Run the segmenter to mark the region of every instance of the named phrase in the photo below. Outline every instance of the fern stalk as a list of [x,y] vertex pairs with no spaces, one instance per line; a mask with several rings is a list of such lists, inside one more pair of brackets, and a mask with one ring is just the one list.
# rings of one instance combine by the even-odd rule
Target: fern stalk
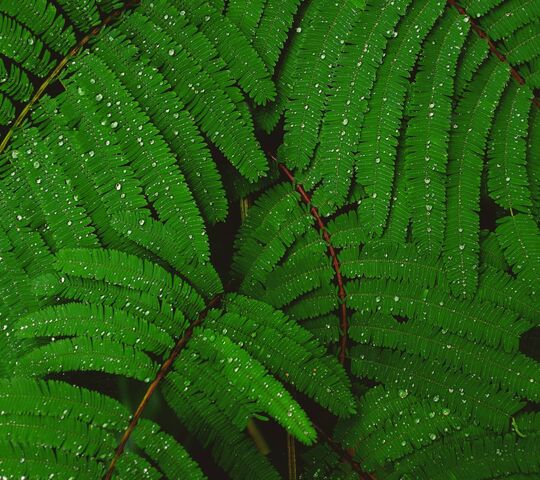
[[288,476],[289,480],[297,480],[296,454],[296,446],[294,437],[287,433],[287,440],[288,462]]
[[273,161],[277,163],[279,169],[295,188],[308,208],[315,220],[318,228],[327,244],[328,249],[328,253],[332,260],[332,265],[335,272],[338,289],[338,296],[340,300],[340,327],[339,350],[338,357],[341,364],[344,365],[346,360],[346,353],[348,341],[348,336],[349,324],[347,316],[346,295],[344,287],[344,283],[340,268],[340,263],[325,223],[322,219],[317,208],[312,203],[311,196],[307,193],[302,185],[296,182],[295,178],[291,171],[283,164],[278,162],[276,156],[270,155]]
[[115,454],[103,479],[104,480],[111,480],[113,473],[129,439],[136,427],[152,395],[170,370],[174,362],[178,356],[185,347],[193,335],[194,329],[202,324],[209,310],[219,305],[223,296],[220,294],[213,297],[199,314],[196,320],[192,322],[178,341],[169,356],[161,366],[156,376],[149,386],[138,406],[116,449]]
[[[500,61],[507,64],[510,70],[511,76],[521,85],[526,85],[526,80],[514,66],[509,63],[505,55],[501,53],[497,45],[481,27],[475,19],[468,13],[466,9],[455,0],[447,0],[447,4],[455,8],[459,13],[467,18],[470,23],[472,28],[479,37],[485,40],[492,54],[496,56]],[[535,96],[532,100],[536,107],[540,109],[540,99]]]

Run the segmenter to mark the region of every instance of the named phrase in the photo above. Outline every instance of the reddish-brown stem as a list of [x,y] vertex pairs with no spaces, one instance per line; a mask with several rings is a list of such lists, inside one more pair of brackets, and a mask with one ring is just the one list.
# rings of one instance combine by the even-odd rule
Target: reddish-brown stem
[[[284,164],[280,163],[274,155],[270,154],[270,158],[276,163],[280,171],[291,183],[299,194],[303,202],[310,208],[310,212],[316,222],[317,227],[321,233],[327,245],[328,253],[332,260],[332,265],[336,275],[336,281],[338,285],[338,294],[340,301],[340,329],[339,352],[338,354],[340,363],[345,364],[348,339],[348,331],[349,327],[347,315],[346,300],[343,278],[341,274],[339,260],[336,252],[331,242],[331,238],[324,222],[315,206],[311,204],[311,197],[306,191],[301,184],[297,183],[293,174]],[[315,429],[324,440],[340,457],[343,460],[350,464],[354,471],[357,472],[360,479],[376,480],[376,477],[369,473],[363,471],[359,463],[354,460],[351,454],[344,449],[318,426],[314,424]]]
[[160,382],[164,379],[178,356],[191,338],[196,327],[202,324],[209,310],[218,305],[221,300],[221,295],[217,295],[211,299],[204,309],[198,316],[196,320],[192,322],[178,341],[169,356],[161,366],[156,376],[148,388],[137,408],[116,449],[115,454],[103,479],[104,480],[110,480],[114,472],[116,465],[124,450],[127,443],[152,395],[156,390]]
[[348,341],[348,331],[349,327],[347,315],[346,300],[346,291],[345,293],[343,278],[341,274],[339,260],[336,252],[331,242],[331,238],[324,222],[315,206],[311,204],[311,197],[305,190],[301,184],[297,183],[291,171],[283,164],[278,162],[274,155],[269,155],[277,165],[279,169],[282,173],[293,185],[305,204],[309,207],[309,211],[314,218],[317,226],[321,234],[327,245],[329,255],[332,261],[332,265],[335,272],[336,280],[338,287],[338,296],[340,300],[340,331],[339,350],[338,357],[341,364],[344,365],[346,360],[346,353]]
[[[510,70],[512,76],[520,85],[524,85],[526,81],[516,68],[510,64],[504,54],[501,53],[496,44],[480,26],[476,20],[468,14],[468,12],[455,0],[447,0],[447,4],[454,7],[460,14],[466,17],[471,24],[471,26],[478,36],[486,41],[492,54],[493,54],[502,62],[507,64]],[[540,108],[540,99],[533,97],[533,102],[536,107]]]

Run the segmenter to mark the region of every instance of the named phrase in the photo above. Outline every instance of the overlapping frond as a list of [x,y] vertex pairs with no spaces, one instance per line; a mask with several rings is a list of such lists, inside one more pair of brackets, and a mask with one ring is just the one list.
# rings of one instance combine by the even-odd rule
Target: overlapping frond
[[[202,478],[216,466],[227,479],[281,479],[279,455],[263,456],[250,437],[255,419],[274,421],[300,443],[302,478],[353,479],[365,468],[381,479],[492,478],[536,478],[539,417],[533,411],[540,398],[540,372],[530,331],[539,325],[540,231],[540,171],[537,88],[540,84],[539,0],[396,0],[379,2],[320,0],[157,0],[140,2],[115,0],[0,0],[0,122],[6,125],[23,112],[0,146],[0,472],[18,478],[108,478],[145,479]],[[231,281],[218,273],[212,261],[228,249],[215,222],[236,222],[233,200],[250,195],[234,245]],[[333,434],[317,417],[322,408],[339,418]],[[147,401],[168,403],[158,414]],[[125,406],[140,404],[133,418]],[[219,272],[227,271],[227,259],[221,258]],[[197,465],[201,445],[208,455]],[[276,182],[282,173],[290,182]]]

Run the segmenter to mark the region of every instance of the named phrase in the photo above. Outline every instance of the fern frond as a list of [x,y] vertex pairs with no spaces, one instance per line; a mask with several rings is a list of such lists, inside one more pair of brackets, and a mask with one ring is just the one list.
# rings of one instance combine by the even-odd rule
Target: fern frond
[[[99,108],[108,109],[107,122],[115,133],[129,161],[144,187],[148,200],[153,202],[161,220],[170,222],[175,228],[178,234],[197,236],[197,241],[190,243],[195,253],[202,258],[209,258],[208,245],[204,232],[203,221],[195,205],[190,191],[176,164],[175,159],[155,127],[150,123],[148,118],[133,102],[133,98],[100,60],[96,56],[88,55],[84,62],[72,63],[73,73],[72,81],[77,81],[79,95],[89,95],[93,102],[97,103]],[[102,104],[105,96],[99,92],[108,91],[106,82],[114,86],[108,102]],[[100,79],[92,82],[92,72],[98,70],[102,72]],[[138,132],[137,146],[133,145],[133,135],[130,131]],[[114,186],[119,192],[122,188],[122,183],[118,182]],[[144,142],[149,142],[151,149],[144,149]]]
[[[493,115],[501,94],[509,78],[508,66],[491,57],[483,68],[477,72],[473,89],[464,96],[457,108],[454,121],[457,126],[452,132],[449,149],[451,159],[448,166],[447,201],[447,219],[444,246],[444,258],[454,293],[465,296],[473,294],[477,285],[479,218],[477,213],[480,191],[480,176],[482,169],[482,157]],[[432,206],[426,204],[426,209]]]
[[[206,218],[213,222],[224,219],[227,212],[227,203],[217,168],[211,160],[211,154],[207,145],[194,120],[161,72],[149,65],[147,59],[138,58],[138,63],[133,62],[137,57],[138,51],[130,42],[108,35],[100,41],[101,46],[94,49],[95,54],[109,67],[144,109],[152,122],[160,131],[164,139],[178,158],[179,166],[199,207]],[[189,25],[184,25],[186,32],[186,42],[190,41],[196,44],[197,36],[190,37]],[[145,89],[140,88],[143,78],[147,85]],[[220,70],[221,75],[227,72]],[[198,51],[205,51],[202,47]]]
[[521,2],[508,1],[510,2],[501,2],[500,6],[490,12],[484,17],[480,19],[480,25],[484,28],[491,38],[496,41],[508,37],[519,28],[538,18],[538,9],[540,5],[537,0],[525,0]]
[[297,438],[306,444],[310,444],[314,441],[316,434],[307,417],[300,407],[275,379],[266,374],[263,365],[249,355],[225,336],[210,329],[203,329],[190,343],[190,350],[196,351],[202,358],[216,365],[222,365],[220,369],[222,374],[234,385],[246,394],[252,401],[256,402],[259,408],[272,416]]
[[49,48],[32,32],[28,28],[9,16],[0,13],[0,30],[3,34],[2,49],[2,54],[36,76],[43,77],[47,74],[52,67],[53,63],[53,54]]
[[402,479],[404,471],[406,479],[423,478],[443,479],[452,476],[459,478],[471,477],[484,479],[493,478],[531,478],[527,474],[534,475],[538,468],[538,436],[532,436],[528,438],[520,438],[512,434],[493,436],[480,435],[464,441],[453,439],[418,452],[404,467],[400,475]]
[[291,169],[305,169],[309,164],[317,143],[317,138],[326,103],[326,94],[329,90],[329,81],[333,76],[332,66],[339,62],[343,52],[343,46],[361,15],[361,6],[358,1],[346,1],[341,5],[329,0],[320,0],[309,6],[316,11],[320,9],[324,14],[316,15],[307,29],[300,32],[304,37],[295,69],[296,73],[296,81],[289,101],[286,107],[285,120],[285,136],[279,151],[279,159]]
[[[371,471],[393,463],[414,451],[430,445],[437,439],[452,431],[458,431],[466,425],[465,421],[449,409],[433,400],[427,400],[421,401],[417,400],[410,408],[401,410],[401,414],[396,418],[387,419],[384,427],[375,431],[362,442],[356,451],[356,458],[361,459],[364,468]],[[392,432],[391,439],[387,438],[390,431]]]
[[457,60],[464,43],[469,26],[453,8],[436,25],[432,33],[427,37],[419,67],[412,90],[410,106],[411,118],[407,126],[405,142],[405,169],[407,177],[407,197],[412,213],[413,235],[419,246],[421,252],[440,252],[443,243],[446,200],[446,167],[448,156],[448,143],[451,124],[452,99]]
[[78,303],[70,303],[46,308],[25,316],[15,326],[18,335],[23,338],[46,337],[58,336],[65,337],[101,337],[111,339],[117,342],[133,346],[145,351],[154,353],[158,355],[162,354],[173,346],[172,338],[157,326],[127,314],[121,310],[117,310],[110,307],[98,305],[86,305]]
[[326,257],[314,257],[309,250],[304,253],[299,254],[285,264],[277,267],[268,275],[265,287],[266,290],[264,299],[273,306],[280,308],[290,303],[300,296],[312,290],[323,286],[330,283],[334,277],[335,273],[331,265],[330,259]]
[[[129,418],[128,410],[117,401],[103,394],[58,381],[31,380],[27,378],[14,377],[8,380],[1,381],[2,389],[0,404],[7,424],[19,422],[20,434],[4,436],[0,446],[3,454],[0,463],[4,471],[39,477],[44,474],[77,474],[77,478],[100,478],[114,442],[113,435],[119,433]],[[134,437],[136,443],[159,467],[164,473],[187,472],[195,478],[204,478],[196,464],[190,459],[185,450],[168,435],[160,431],[155,423],[143,419]],[[156,468],[131,451],[121,462],[118,470],[143,475],[139,478],[161,478]],[[25,424],[29,432],[33,434],[35,429],[39,429],[32,438],[25,436],[21,428]],[[159,437],[160,443],[148,444],[150,434],[154,439]],[[144,471],[148,468],[150,473]],[[54,431],[54,436],[49,436]]]
[[521,318],[515,313],[491,306],[477,300],[464,300],[452,297],[440,290],[432,290],[408,283],[390,280],[372,280],[365,279],[361,280],[348,283],[348,305],[363,314],[378,312],[391,315],[399,315],[425,322],[482,344],[496,348],[500,346],[508,353],[517,351],[521,334],[530,328],[530,323]]
[[501,103],[495,117],[491,135],[491,140],[488,152],[489,159],[488,164],[489,173],[488,184],[490,195],[501,207],[519,212],[527,213],[532,205],[530,197],[526,166],[526,145],[525,138],[527,134],[529,112],[531,107],[532,92],[526,87],[518,87],[517,83],[511,83],[505,91],[501,99]]
[[84,31],[88,30],[89,27],[99,24],[100,18],[95,0],[84,0],[80,1],[72,0],[58,0],[58,3],[67,14],[72,22],[79,30]]
[[[459,415],[466,418],[471,418],[485,426],[500,432],[507,428],[511,416],[521,408],[523,404],[514,396],[507,393],[498,391],[494,387],[484,383],[473,377],[466,376],[445,366],[442,362],[431,360],[426,362],[417,356],[389,350],[360,346],[355,346],[351,352],[353,374],[363,376],[397,387],[405,388],[422,397],[438,401],[452,409]],[[414,380],[410,383],[409,376]]]
[[459,60],[455,81],[455,93],[457,98],[461,98],[469,88],[473,76],[480,66],[489,55],[489,47],[486,41],[478,35],[474,31],[470,30],[464,45],[463,51]]
[[529,133],[527,139],[527,169],[534,215],[538,218],[540,214],[540,153],[538,145],[540,145],[540,118],[539,109],[533,109],[530,116],[530,124]]
[[[348,388],[344,391],[342,386],[348,386],[348,381],[341,366],[334,360],[326,357],[324,351],[307,330],[303,329],[280,312],[274,310],[264,303],[234,295],[225,298],[224,305],[228,312],[235,312],[242,315],[244,319],[228,314],[213,320],[214,328],[224,327],[230,337],[237,343],[241,340],[245,348],[256,358],[267,363],[272,372],[279,375],[282,380],[292,383],[296,388],[311,397],[337,415],[347,416],[354,411],[354,404]],[[257,345],[252,341],[257,336]],[[288,356],[283,356],[286,350]],[[324,384],[325,388],[319,388]]]
[[510,268],[506,260],[502,249],[494,232],[483,230],[480,234],[480,256],[481,264],[490,266],[502,271],[508,271]]
[[[523,289],[520,282],[509,274],[498,270],[486,265],[480,274],[479,279],[479,285],[477,293],[477,298],[488,301],[492,303],[516,312],[533,324],[537,324],[540,317],[540,306],[537,299],[533,296],[529,295],[527,291]],[[505,295],[501,295],[500,292],[505,292]]]
[[71,339],[63,339],[57,340],[52,337],[50,343],[34,349],[19,359],[19,364],[17,370],[18,375],[29,376],[34,375],[43,377],[52,373],[73,372],[77,371],[104,372],[136,379],[148,383],[157,373],[158,365],[146,354],[136,348],[109,340],[105,338],[94,337],[90,338],[84,337],[75,337]]
[[383,237],[385,241],[401,244],[409,239],[410,233],[411,208],[408,199],[408,184],[405,170],[406,164],[406,160],[404,152],[403,143],[398,149],[397,154],[395,170],[395,176],[390,209],[388,216],[387,225]]
[[284,255],[287,247],[291,245],[295,239],[309,228],[313,222],[312,216],[299,206],[297,193],[287,184],[280,184],[263,195],[256,203],[257,208],[253,208],[240,230],[235,243],[238,247],[233,266],[233,271],[242,276],[241,292],[248,294],[252,293],[257,284],[264,284],[268,274]]
[[525,214],[519,213],[506,216],[498,220],[497,224],[496,235],[498,240],[507,260],[516,276],[527,284],[533,292],[536,287],[540,273],[540,234],[538,226],[532,217]]
[[264,9],[253,38],[253,45],[262,59],[270,70],[274,68],[278,60],[283,47],[286,41],[288,31],[293,24],[294,16],[303,0],[287,0],[283,2],[267,2]]
[[335,310],[338,306],[338,302],[337,289],[332,285],[328,285],[328,284],[303,295],[286,307],[284,308],[284,312],[293,318],[299,320],[303,320],[316,317],[320,315],[327,314]]
[[[263,480],[277,480],[281,477],[266,457],[259,454],[252,442],[235,428],[231,428],[232,424],[230,419],[220,411],[215,404],[196,391],[189,380],[185,380],[174,372],[167,377],[164,389],[165,397],[179,418],[183,419],[187,426],[206,448],[212,443],[211,454],[232,478],[239,480],[246,478],[259,478]],[[187,395],[193,395],[197,401],[187,402]]]
[[337,216],[328,223],[328,229],[331,234],[332,244],[336,247],[340,247],[353,246],[364,243],[368,240],[368,233],[359,216],[357,210],[352,210],[348,212]]
[[[225,90],[227,83],[217,82],[182,46],[174,40],[166,30],[152,21],[152,17],[147,17],[141,14],[135,13],[119,24],[118,30],[125,34],[141,52],[151,51],[152,55],[145,55],[153,66],[163,71],[165,77],[174,87],[176,93],[199,123],[201,129],[216,146],[221,149],[242,175],[253,181],[267,171],[267,163],[254,137],[251,126],[247,125],[243,114],[236,107]],[[164,44],[171,47],[167,50],[159,47]]]
[[516,32],[510,38],[505,41],[504,50],[507,61],[512,65],[516,66],[518,65],[523,68],[522,64],[528,62],[537,57],[540,46],[540,33],[537,22],[533,24],[524,26]]
[[316,338],[324,345],[335,344],[338,342],[340,336],[339,327],[339,318],[334,314],[327,315],[322,315],[302,322],[302,325]]
[[[275,98],[275,88],[264,63],[245,37],[228,17],[223,15],[208,2],[204,0],[199,0],[188,2],[184,0],[177,0],[177,4],[201,31],[207,35],[229,67],[241,87],[257,104],[262,105]],[[249,64],[250,68],[246,68]]]
[[384,56],[389,34],[395,27],[410,1],[387,1],[380,5],[375,2],[368,2],[359,22],[352,30],[345,45],[332,80],[330,94],[319,137],[319,145],[312,165],[303,183],[309,188],[323,181],[312,197],[323,213],[330,212],[342,205],[347,193],[352,176],[354,158],[358,151],[358,143],[365,113],[367,109],[376,74]]
[[370,278],[385,278],[396,280],[414,279],[414,284],[426,288],[432,288],[436,286],[444,291],[449,291],[448,282],[444,269],[435,256],[431,255],[419,256],[416,245],[408,243],[401,244],[383,243],[372,243],[367,245],[361,250],[357,248],[347,248],[342,250],[340,257],[343,274],[349,278],[365,277]]
[[481,379],[485,383],[491,383],[496,387],[512,393],[520,397],[536,401],[540,398],[540,368],[537,362],[519,353],[509,353],[475,344],[451,333],[444,333],[437,328],[428,327],[420,322],[412,321],[401,324],[389,316],[377,315],[366,317],[357,314],[353,317],[350,332],[351,338],[362,344],[393,349],[417,355],[427,360],[434,359],[440,360],[457,371],[461,370],[466,375]]
[[161,223],[149,218],[144,218],[132,213],[126,213],[122,215],[115,215],[111,220],[112,226],[124,235],[154,254],[157,259],[165,260],[170,266],[174,268],[178,275],[190,282],[197,292],[208,299],[223,291],[223,285],[216,271],[209,262],[201,261],[194,261],[190,258],[185,258],[184,254],[189,245],[180,242],[180,238],[175,235],[175,230],[166,223]]
[[288,31],[292,25],[296,13],[301,2],[300,0],[289,0],[277,3],[260,0],[252,0],[248,2],[233,0],[227,4],[227,15],[252,43],[255,49],[265,64],[270,70],[274,68],[287,37]]
[[307,6],[304,12],[302,12],[299,25],[296,29],[296,35],[293,35],[290,41],[290,48],[285,52],[281,67],[277,73],[277,83],[276,87],[277,93],[275,102],[269,104],[255,112],[255,119],[258,126],[268,133],[272,132],[278,123],[291,97],[296,79],[295,74],[301,51],[303,50],[306,36],[300,33],[306,30],[318,13],[318,3],[316,2]]
[[56,267],[62,274],[93,280],[104,280],[109,283],[134,290],[139,290],[166,300],[172,305],[179,308],[189,318],[194,318],[198,312],[203,309],[204,304],[200,296],[188,285],[159,266],[150,262],[120,251],[96,249],[66,249],[58,252],[56,259]]
[[60,16],[58,11],[53,4],[46,0],[22,0],[16,3],[7,0],[3,0],[0,4],[0,12],[13,18],[29,29],[45,43],[53,51],[63,55],[67,54],[67,50],[75,44],[75,36],[71,27],[65,25],[65,19]]
[[[27,74],[14,63],[8,66],[0,59],[0,92],[4,92],[6,96],[16,101],[25,102],[29,100],[33,89],[31,82]],[[6,98],[6,102],[10,102],[11,101]]]
[[134,434],[134,440],[137,446],[143,450],[159,467],[163,474],[168,478],[187,478],[195,480],[201,480],[206,478],[199,467],[189,456],[184,448],[179,444],[169,435],[160,431],[158,425],[146,420],[142,420],[139,424]]
[[40,207],[39,223],[48,225],[51,233],[51,242],[55,249],[66,247],[86,247],[97,246],[97,240],[95,236],[87,214],[74,200],[75,195],[70,183],[65,181],[66,175],[61,165],[52,159],[56,157],[55,153],[63,144],[62,139],[51,139],[47,142],[38,142],[39,134],[35,129],[26,129],[24,140],[27,146],[32,144],[32,148],[11,151],[12,162],[20,175],[27,183],[32,196]]
[[34,282],[34,291],[38,297],[50,298],[56,296],[64,300],[75,300],[87,304],[99,304],[108,305],[124,311],[130,315],[146,320],[150,320],[164,330],[172,337],[176,335],[185,328],[186,321],[181,311],[173,309],[170,302],[145,291],[135,290],[125,286],[117,285],[108,282],[67,276],[61,276],[57,274],[47,274],[36,278]]
[[358,180],[366,189],[366,197],[360,205],[360,214],[372,234],[380,236],[386,224],[393,183],[397,141],[407,86],[407,77],[415,62],[423,40],[443,10],[444,6],[443,2],[434,0],[414,3],[404,19],[398,26],[397,37],[389,42],[386,60],[377,73],[377,77],[386,79],[376,83],[369,105],[369,111],[365,119],[359,146],[359,153],[356,163]]

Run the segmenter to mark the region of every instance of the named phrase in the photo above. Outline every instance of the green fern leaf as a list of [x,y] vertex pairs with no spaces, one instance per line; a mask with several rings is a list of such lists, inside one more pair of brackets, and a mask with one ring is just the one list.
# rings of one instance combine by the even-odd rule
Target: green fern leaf
[[[482,156],[494,112],[500,97],[509,77],[509,72],[507,66],[491,58],[477,74],[479,80],[474,84],[477,88],[464,96],[455,114],[455,123],[457,127],[452,132],[449,149],[451,159],[448,166],[447,201],[447,219],[444,246],[444,256],[454,293],[465,296],[473,294],[477,286],[478,240],[479,222],[477,208],[479,198],[480,176],[482,169]],[[431,208],[429,203],[425,209]],[[471,128],[474,121],[475,128]]]

